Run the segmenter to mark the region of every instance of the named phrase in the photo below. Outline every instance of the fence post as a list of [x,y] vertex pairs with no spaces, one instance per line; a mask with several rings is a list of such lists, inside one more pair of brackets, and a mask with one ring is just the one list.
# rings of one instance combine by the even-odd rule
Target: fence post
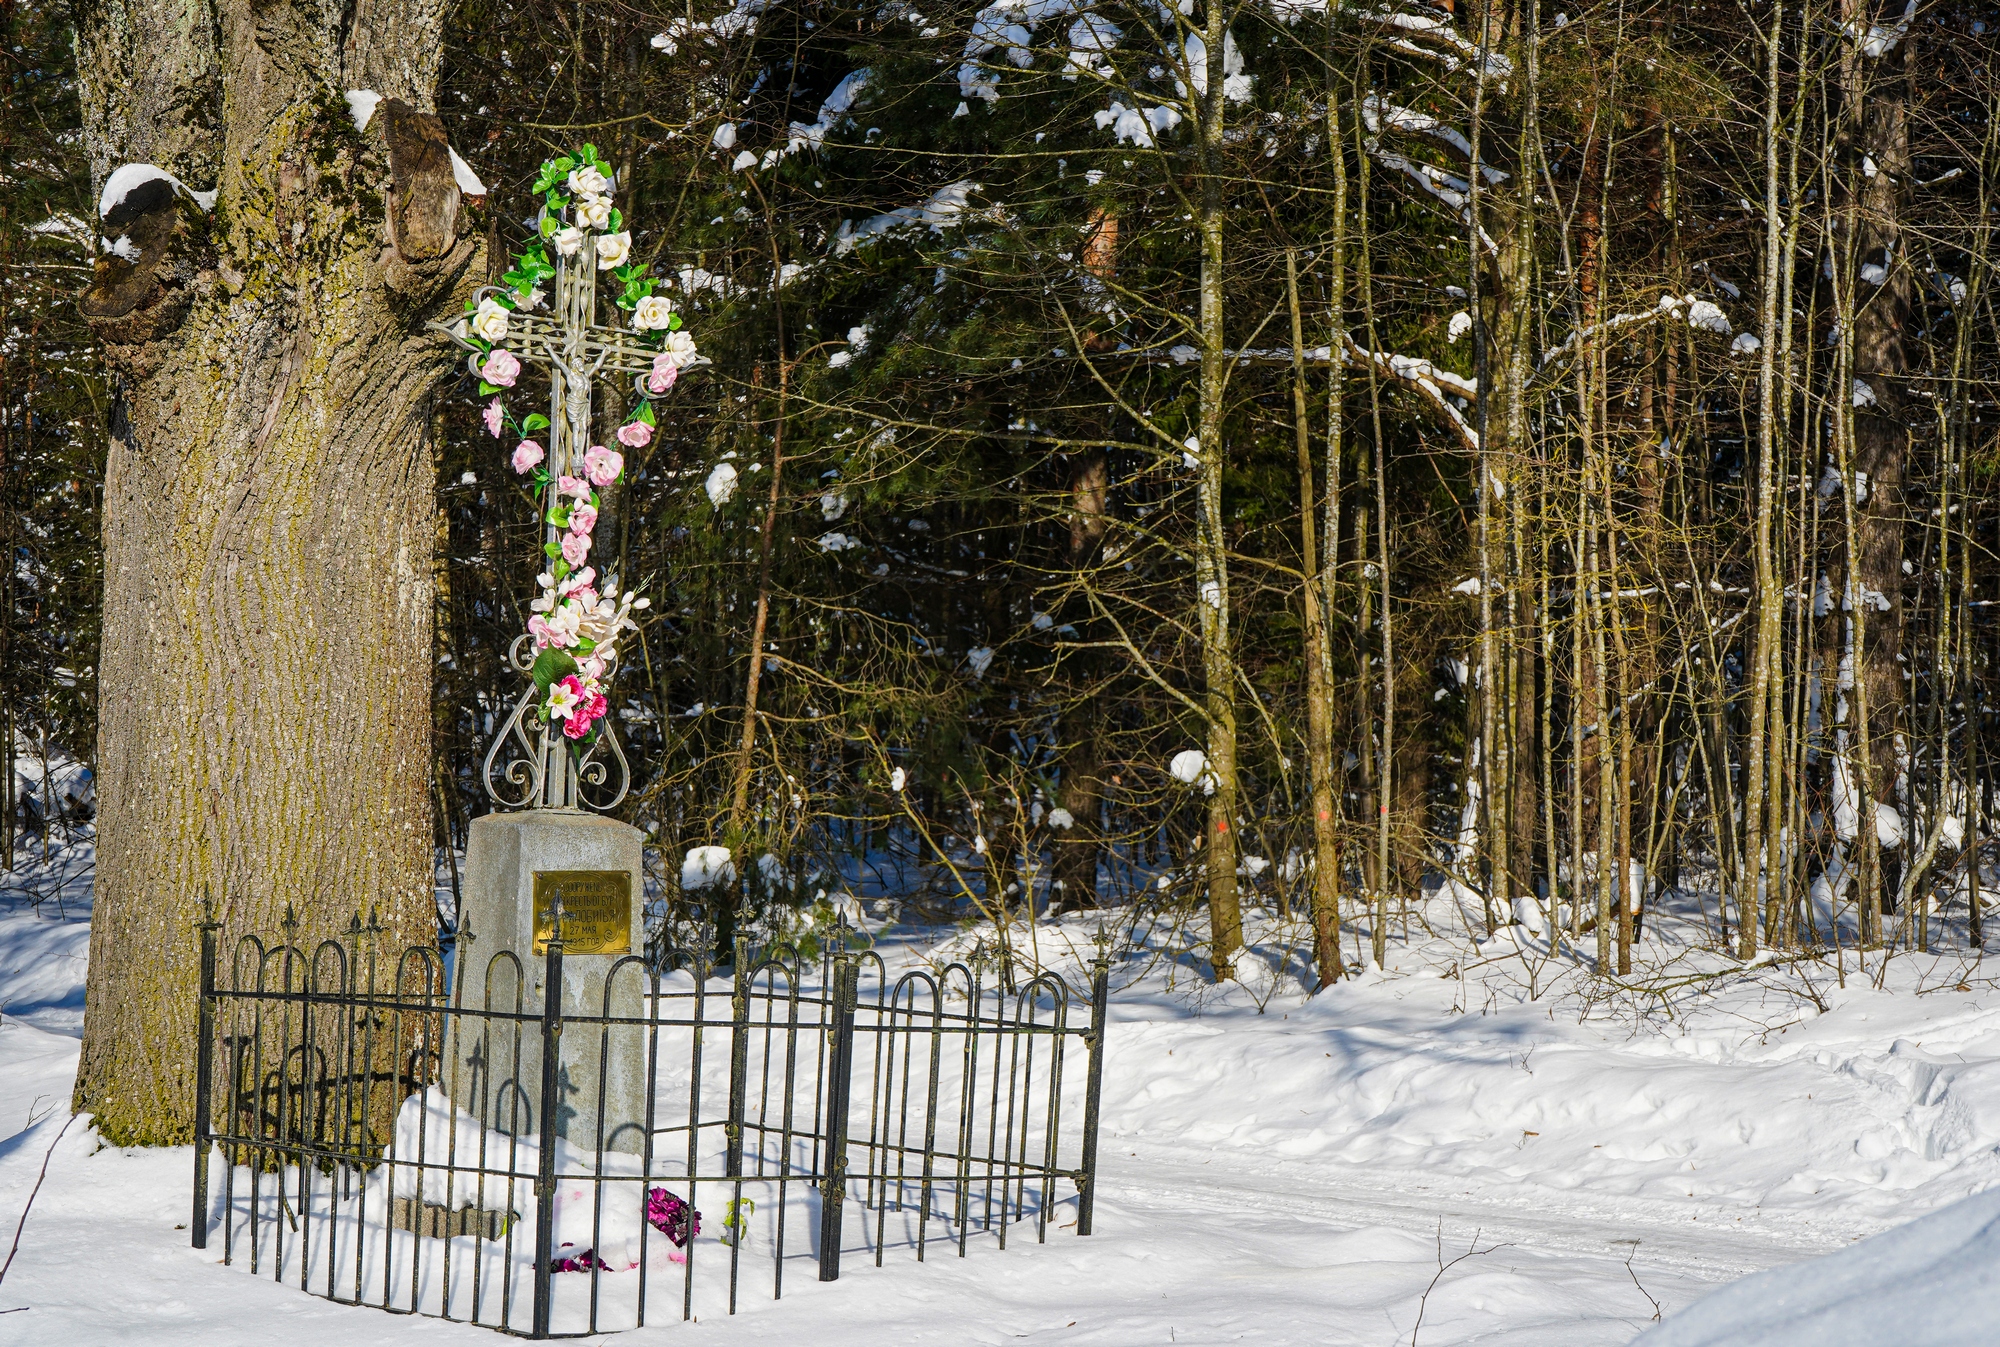
[[747,1108],[748,1040],[750,982],[748,925],[752,914],[746,896],[738,910],[732,943],[733,976],[732,999],[732,1034],[728,1112],[725,1130],[727,1149],[727,1176],[739,1181],[742,1177],[743,1135]]
[[1104,1056],[1104,1039],[1108,1009],[1109,943],[1107,932],[1100,926],[1097,956],[1092,964],[1092,997],[1090,1029],[1086,1039],[1090,1056],[1087,1075],[1080,1175],[1077,1232],[1080,1237],[1092,1234],[1097,1168],[1101,1086]]
[[830,1029],[832,1037],[825,1119],[826,1157],[822,1188],[819,1279],[824,1282],[837,1280],[839,1275],[847,1160],[848,1117],[851,1085],[855,1012],[858,996],[858,968],[844,948],[835,960]]
[[733,971],[729,1093],[725,1126],[726,1176],[730,1182],[729,1217],[735,1224],[730,1246],[728,1289],[729,1314],[735,1314],[741,1256],[747,1228],[742,1215],[744,1135],[747,1109],[749,1002],[751,987],[749,928],[752,915],[746,882],[732,932],[732,967]]
[[559,1078],[563,983],[563,904],[559,888],[553,893],[550,925],[551,937],[547,945],[543,997],[540,1109],[536,1187],[537,1213],[531,1337],[546,1340],[550,1329],[555,1183],[556,1115],[560,1105]]
[[215,979],[218,927],[212,895],[205,887],[203,920],[200,924],[200,988],[198,1002],[198,1035],[194,1141],[195,1145],[194,1176],[190,1228],[192,1248],[206,1249],[207,1235],[210,1137],[212,1130],[212,1087],[215,1015]]

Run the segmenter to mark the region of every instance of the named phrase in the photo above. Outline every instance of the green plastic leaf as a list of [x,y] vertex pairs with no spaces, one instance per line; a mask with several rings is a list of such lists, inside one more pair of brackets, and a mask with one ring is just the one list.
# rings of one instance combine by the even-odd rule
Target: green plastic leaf
[[[551,237],[556,232],[557,226],[555,219],[551,216],[544,215],[540,223],[540,232],[543,238]],[[544,188],[537,188],[538,192],[547,190]]]
[[646,400],[641,405],[638,415],[636,419],[650,426],[657,426],[657,422],[651,402]]
[[530,434],[546,429],[550,424],[550,420],[544,415],[537,412],[526,417],[522,424],[523,434]]
[[560,548],[558,544],[554,542],[549,542],[544,544],[543,548],[544,554],[553,559],[560,557]]
[[554,579],[560,580],[567,577],[571,568],[566,561],[559,557],[554,561],[551,572]]
[[491,384],[482,379],[479,384],[479,396],[488,396],[499,392],[500,390],[498,386]]
[[667,330],[672,331],[678,331],[682,326],[682,322],[678,313],[670,315]]
[[556,176],[565,176],[577,166],[575,161],[571,156],[565,155],[557,158],[548,165],[554,170]]
[[576,662],[565,653],[551,646],[543,649],[537,656],[531,670],[531,677],[540,691],[546,694],[552,684],[577,672]]
[[615,207],[610,210],[608,218],[609,226],[609,232],[615,233],[621,230],[623,226],[623,220],[622,213]]

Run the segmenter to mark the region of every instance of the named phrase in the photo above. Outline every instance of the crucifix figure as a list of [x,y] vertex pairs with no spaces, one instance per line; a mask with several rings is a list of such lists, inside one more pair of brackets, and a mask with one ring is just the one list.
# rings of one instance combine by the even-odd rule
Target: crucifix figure
[[[482,396],[494,395],[484,419],[493,436],[514,432],[513,470],[532,479],[541,512],[545,565],[527,631],[512,643],[508,661],[530,680],[483,759],[488,795],[505,807],[565,810],[613,808],[629,790],[630,771],[607,712],[607,690],[621,633],[637,629],[630,612],[648,605],[588,562],[600,502],[596,492],[623,480],[622,450],[592,443],[591,392],[598,377],[630,376],[636,394],[634,413],[615,437],[626,448],[649,444],[656,424],[652,401],[672,388],[681,369],[705,363],[644,265],[630,262],[630,234],[612,201],[613,179],[592,146],[545,163],[534,190],[543,200],[537,241],[521,253],[501,284],[477,291],[462,319],[439,327],[465,348]],[[549,411],[516,420],[503,401],[525,369],[546,372],[550,382]],[[625,327],[597,322],[599,272],[620,284],[615,307]],[[584,785],[610,790],[610,798],[585,802],[579,791]],[[547,315],[534,312],[546,302],[543,282],[553,280],[553,302]]]

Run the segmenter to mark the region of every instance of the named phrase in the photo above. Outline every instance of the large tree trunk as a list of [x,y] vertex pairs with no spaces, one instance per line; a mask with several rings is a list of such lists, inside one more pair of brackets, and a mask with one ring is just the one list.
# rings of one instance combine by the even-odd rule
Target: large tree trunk
[[[424,323],[441,312],[477,247],[461,235],[461,203],[433,102],[444,8],[435,0],[364,0],[352,9],[112,1],[85,13],[78,47],[94,179],[129,161],[150,162],[219,197],[212,213],[167,191],[134,194],[103,226],[139,244],[139,260],[103,259],[83,305],[119,378],[104,503],[106,582],[101,680],[99,857],[84,1040],[74,1104],[118,1144],[187,1142],[191,1127],[198,924],[204,893],[214,896],[226,966],[236,935],[278,936],[288,911],[303,949],[373,912],[384,951],[431,941],[429,779],[433,485],[424,411],[448,361]],[[384,96],[365,132],[357,130],[342,97],[351,88]]]

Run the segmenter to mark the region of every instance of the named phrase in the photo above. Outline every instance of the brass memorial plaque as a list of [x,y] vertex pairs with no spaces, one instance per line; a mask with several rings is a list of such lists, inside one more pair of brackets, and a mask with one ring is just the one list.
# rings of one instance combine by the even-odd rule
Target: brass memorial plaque
[[535,871],[534,876],[534,954],[545,955],[552,934],[554,898],[559,889],[563,907],[563,933],[565,954],[624,955],[631,953],[631,877],[628,871]]

